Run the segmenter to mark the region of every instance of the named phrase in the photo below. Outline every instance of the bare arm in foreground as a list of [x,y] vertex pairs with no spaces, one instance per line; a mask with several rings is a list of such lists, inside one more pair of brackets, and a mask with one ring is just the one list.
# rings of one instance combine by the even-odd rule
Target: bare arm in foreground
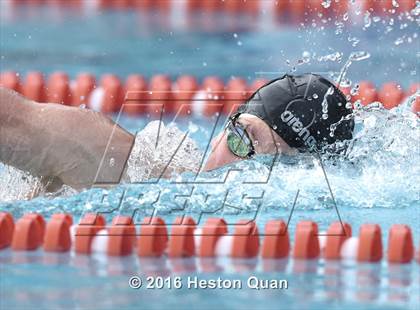
[[0,161],[6,164],[28,172],[35,176],[49,178],[53,178],[56,184],[64,183],[78,190],[89,187],[96,183],[114,183],[119,181],[122,174],[134,140],[132,135],[101,114],[94,111],[55,104],[40,104],[26,99],[13,91],[0,87]]

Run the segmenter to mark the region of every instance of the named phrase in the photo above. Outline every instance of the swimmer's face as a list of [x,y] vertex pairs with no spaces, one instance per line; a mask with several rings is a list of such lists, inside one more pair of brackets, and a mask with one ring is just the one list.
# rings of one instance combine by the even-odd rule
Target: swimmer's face
[[[261,154],[276,154],[283,153],[292,154],[296,151],[287,145],[280,136],[276,133],[261,119],[251,114],[241,114],[236,122],[241,124],[246,130],[253,144],[256,155]],[[230,150],[227,143],[227,133],[224,129],[217,137],[215,137],[211,143],[211,151],[204,168],[205,171],[216,169],[223,166],[244,159],[233,154]]]

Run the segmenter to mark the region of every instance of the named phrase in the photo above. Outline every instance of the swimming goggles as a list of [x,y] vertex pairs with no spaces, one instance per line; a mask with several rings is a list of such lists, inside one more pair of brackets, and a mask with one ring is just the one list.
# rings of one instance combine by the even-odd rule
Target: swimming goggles
[[248,159],[252,157],[255,153],[254,147],[252,142],[247,132],[245,127],[241,124],[236,122],[237,118],[238,118],[239,114],[237,114],[229,119],[229,121],[226,127],[227,133],[227,144],[230,151],[235,155],[239,157],[244,159]]

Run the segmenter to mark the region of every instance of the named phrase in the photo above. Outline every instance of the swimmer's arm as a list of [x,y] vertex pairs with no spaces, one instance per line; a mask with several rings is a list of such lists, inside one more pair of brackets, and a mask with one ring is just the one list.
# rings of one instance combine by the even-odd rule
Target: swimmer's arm
[[0,88],[0,161],[6,164],[14,166],[20,169],[25,170],[26,163],[19,159],[19,154],[30,151],[30,135],[26,130],[28,123],[28,115],[31,115],[33,111],[33,105],[27,100],[14,91],[1,87]]
[[61,182],[79,190],[90,187],[95,183],[104,184],[118,183],[124,170],[134,139],[132,135],[99,113],[84,109],[54,104],[40,104],[26,99],[13,91],[0,87],[0,161],[37,176],[58,178]]

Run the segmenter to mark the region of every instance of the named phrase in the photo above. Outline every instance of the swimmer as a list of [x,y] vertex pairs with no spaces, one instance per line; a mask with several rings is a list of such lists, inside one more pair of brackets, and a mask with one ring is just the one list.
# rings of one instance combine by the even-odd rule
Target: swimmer
[[[127,160],[139,166],[151,165],[151,160],[136,161],[137,152],[141,152],[146,142],[142,137],[142,132],[134,136],[100,113],[91,110],[54,104],[37,103],[26,99],[13,91],[0,87],[0,162],[14,167],[40,178],[52,192],[64,184],[78,190],[89,188],[99,180],[116,181],[127,178]],[[177,164],[170,166],[164,176],[177,172],[193,170],[209,171],[240,160],[249,159],[258,154],[285,154],[292,155],[301,152],[315,152],[336,142],[352,139],[354,124],[352,117],[352,109],[347,104],[345,96],[329,80],[314,74],[307,74],[298,76],[287,75],[269,82],[258,90],[230,116],[226,127],[211,143],[211,151],[203,166],[198,168],[193,165],[183,165],[183,160],[178,158]],[[148,170],[148,177],[159,177],[159,171],[153,167],[141,167]],[[179,154],[186,154],[194,148],[194,143],[189,141],[190,145]],[[111,160],[112,165],[101,165],[102,162]],[[144,131],[148,128],[156,128],[149,124]]]

